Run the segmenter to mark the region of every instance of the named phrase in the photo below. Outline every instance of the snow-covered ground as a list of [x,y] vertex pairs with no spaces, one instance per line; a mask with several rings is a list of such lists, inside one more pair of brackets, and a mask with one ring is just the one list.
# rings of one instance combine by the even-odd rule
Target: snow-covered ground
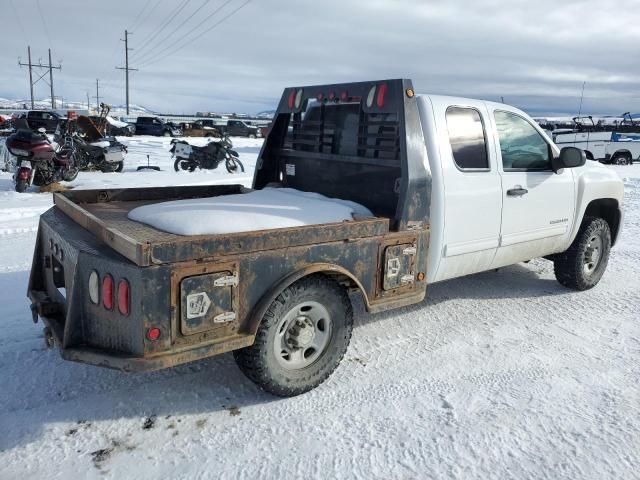
[[[45,350],[40,325],[32,324],[25,292],[38,215],[51,205],[51,194],[15,194],[8,174],[0,174],[0,479],[63,478],[249,478],[457,478],[640,479],[640,165],[613,168],[625,179],[626,209],[623,232],[602,282],[590,292],[570,292],[555,282],[550,263],[542,260],[432,285],[423,304],[367,316],[356,299],[356,328],[346,359],[330,379],[318,389],[293,399],[280,399],[261,392],[238,371],[230,354],[156,373],[130,375],[62,361],[57,351]],[[234,139],[248,172],[234,177],[222,171],[174,174],[165,139],[132,138],[125,174],[80,173],[74,188],[180,184],[241,181],[248,185],[261,141]],[[135,172],[136,165],[146,163],[146,153],[164,172]]]

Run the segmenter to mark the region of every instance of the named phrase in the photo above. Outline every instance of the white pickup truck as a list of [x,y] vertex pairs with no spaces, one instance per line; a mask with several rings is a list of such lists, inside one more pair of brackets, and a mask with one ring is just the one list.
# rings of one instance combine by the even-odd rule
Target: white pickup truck
[[41,217],[29,288],[34,320],[44,319],[46,344],[59,346],[64,358],[127,371],[155,370],[232,351],[242,371],[265,390],[281,396],[297,395],[318,386],[333,372],[346,352],[352,332],[353,317],[349,293],[360,293],[367,311],[375,312],[423,301],[429,284],[540,257],[553,261],[558,282],[571,289],[586,290],[597,284],[606,269],[610,250],[619,235],[622,221],[623,184],[614,171],[594,162],[585,163],[584,151],[571,147],[560,150],[524,112],[506,105],[470,99],[416,94],[409,79],[286,88],[257,161],[252,189],[227,185],[63,192],[54,194],[55,206]]
[[555,142],[559,147],[571,146],[579,148],[584,150],[588,159],[601,161],[603,163],[622,165],[632,164],[635,161],[640,161],[640,133],[614,132],[586,132],[571,132],[555,134],[553,136]]

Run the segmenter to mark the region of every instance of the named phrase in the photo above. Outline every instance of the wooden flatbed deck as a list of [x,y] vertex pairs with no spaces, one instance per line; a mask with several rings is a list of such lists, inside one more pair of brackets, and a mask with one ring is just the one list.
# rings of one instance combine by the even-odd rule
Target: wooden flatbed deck
[[54,205],[109,246],[139,266],[198,260],[241,253],[383,235],[389,231],[389,220],[385,218],[375,218],[336,223],[217,235],[182,236],[165,232],[127,218],[130,210],[143,205],[174,200],[217,196],[242,193],[245,189],[240,185],[201,186],[72,191],[54,194]]

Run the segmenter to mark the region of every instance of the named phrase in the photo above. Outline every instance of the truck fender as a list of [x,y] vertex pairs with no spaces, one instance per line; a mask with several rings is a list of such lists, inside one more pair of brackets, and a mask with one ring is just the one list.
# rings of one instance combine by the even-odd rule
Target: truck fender
[[248,334],[255,335],[258,328],[264,315],[271,304],[283,290],[302,278],[315,273],[321,273],[331,277],[336,277],[340,280],[344,280],[349,282],[350,286],[357,288],[362,295],[367,307],[369,303],[366,291],[360,281],[349,271],[338,265],[323,263],[309,265],[286,276],[272,287],[257,303],[252,310],[243,329]]
[[576,213],[570,237],[570,244],[575,239],[585,215],[590,216],[596,216],[604,219],[608,222],[611,232],[612,246],[616,243],[622,223],[622,204],[624,188],[616,173],[603,168],[597,172],[589,171],[580,174],[577,184]]

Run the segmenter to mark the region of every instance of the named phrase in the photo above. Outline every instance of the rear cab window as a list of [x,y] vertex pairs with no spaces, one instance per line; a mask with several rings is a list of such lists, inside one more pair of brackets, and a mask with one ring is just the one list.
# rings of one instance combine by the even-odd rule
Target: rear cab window
[[494,114],[504,171],[551,171],[552,150],[550,145],[536,129],[526,119],[514,113],[496,110]]
[[446,116],[447,128],[454,162],[460,170],[479,171],[490,171],[485,130],[479,110],[469,107],[463,107],[453,106],[446,109]]

